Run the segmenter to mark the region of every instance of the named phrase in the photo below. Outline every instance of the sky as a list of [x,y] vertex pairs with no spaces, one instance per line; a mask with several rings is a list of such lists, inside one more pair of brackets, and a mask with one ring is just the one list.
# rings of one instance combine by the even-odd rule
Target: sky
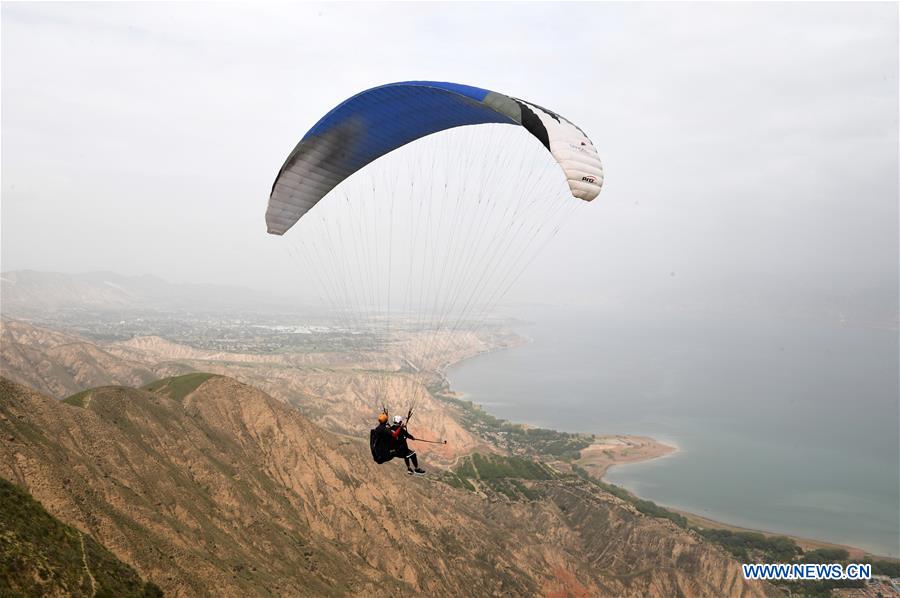
[[326,111],[354,93],[387,82],[421,79],[467,83],[525,98],[565,115],[589,134],[603,159],[606,178],[601,196],[566,224],[510,292],[509,299],[562,305],[641,304],[655,310],[761,311],[896,323],[898,296],[898,9],[897,3],[448,4],[411,2],[388,4],[3,3],[0,90],[2,137],[1,270],[31,269],[65,272],[108,270],[130,275],[153,274],[175,282],[229,283],[280,293],[302,290],[281,238],[265,234],[264,211],[273,179],[291,148]]

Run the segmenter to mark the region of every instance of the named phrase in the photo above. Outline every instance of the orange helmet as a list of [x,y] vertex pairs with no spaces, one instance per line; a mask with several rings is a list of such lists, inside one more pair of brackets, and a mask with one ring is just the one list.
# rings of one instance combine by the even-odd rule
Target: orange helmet
[[385,413],[381,413],[378,417],[378,422],[383,424],[387,422],[388,420],[388,415]]

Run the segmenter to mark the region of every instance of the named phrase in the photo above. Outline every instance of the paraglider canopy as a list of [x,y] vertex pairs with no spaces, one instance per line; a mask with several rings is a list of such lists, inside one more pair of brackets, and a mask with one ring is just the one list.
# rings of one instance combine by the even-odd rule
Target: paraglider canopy
[[602,165],[591,141],[580,128],[556,113],[531,103],[499,93],[471,86],[447,82],[411,81],[380,86],[360,93],[346,100],[333,109],[308,131],[283,164],[273,185],[266,214],[268,233],[282,235],[330,191],[351,175],[376,159],[412,141],[440,131],[462,126],[495,123],[522,126],[552,154],[564,174],[570,190],[575,198],[591,201],[599,194],[603,181]]

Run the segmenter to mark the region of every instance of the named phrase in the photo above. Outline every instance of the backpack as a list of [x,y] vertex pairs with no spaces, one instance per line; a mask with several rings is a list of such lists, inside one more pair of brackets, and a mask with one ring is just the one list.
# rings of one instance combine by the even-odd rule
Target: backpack
[[370,446],[373,459],[376,463],[381,464],[391,460],[393,456],[390,452],[390,447],[386,445],[385,439],[379,434],[377,429],[370,429]]

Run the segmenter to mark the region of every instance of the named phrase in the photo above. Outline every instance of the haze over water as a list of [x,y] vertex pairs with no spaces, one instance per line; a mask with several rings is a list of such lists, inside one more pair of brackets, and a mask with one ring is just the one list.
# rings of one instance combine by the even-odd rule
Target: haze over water
[[482,355],[449,368],[451,387],[501,418],[567,431],[642,434],[677,445],[681,451],[664,459],[612,468],[606,479],[659,503],[737,525],[858,546],[878,554],[900,556],[900,441],[898,437],[898,339],[896,331],[857,327],[848,323],[780,318],[742,319],[669,313],[637,318],[632,311],[562,311],[549,308],[529,308],[516,314],[534,323],[516,328],[533,342],[519,348]]

